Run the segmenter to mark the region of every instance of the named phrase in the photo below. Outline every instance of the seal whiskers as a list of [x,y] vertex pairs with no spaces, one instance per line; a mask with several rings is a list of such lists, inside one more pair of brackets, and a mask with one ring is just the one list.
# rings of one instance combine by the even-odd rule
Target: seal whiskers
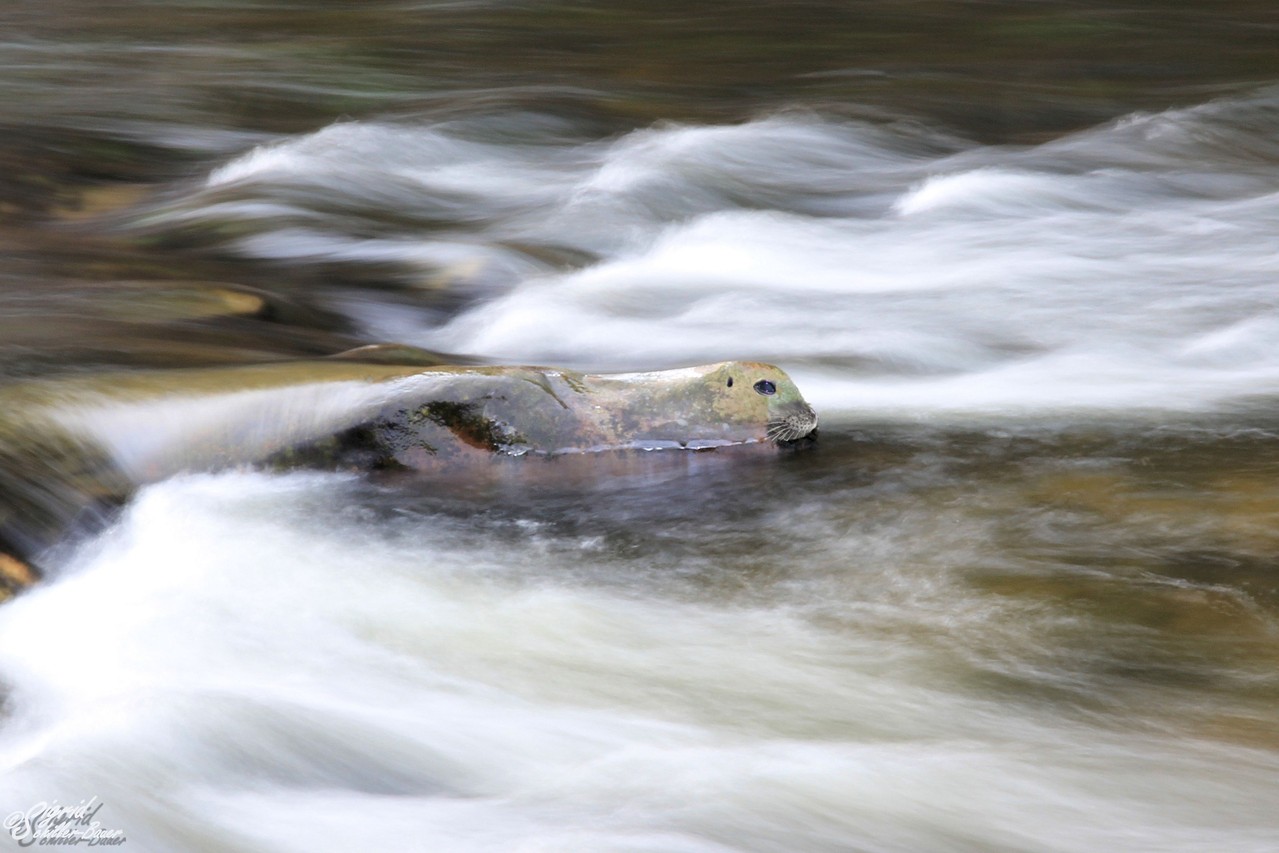
[[767,439],[778,444],[793,442],[811,435],[815,431],[818,421],[816,413],[809,407],[805,406],[787,412],[781,416],[768,421],[766,432]]

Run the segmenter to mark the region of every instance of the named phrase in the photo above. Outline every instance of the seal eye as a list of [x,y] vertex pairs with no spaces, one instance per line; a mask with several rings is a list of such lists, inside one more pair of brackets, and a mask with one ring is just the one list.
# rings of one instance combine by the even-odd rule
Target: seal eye
[[734,382],[732,377],[727,378],[727,387],[729,388],[733,387]]
[[776,386],[772,381],[766,380],[760,380],[754,384],[754,390],[761,395],[770,396],[776,393]]

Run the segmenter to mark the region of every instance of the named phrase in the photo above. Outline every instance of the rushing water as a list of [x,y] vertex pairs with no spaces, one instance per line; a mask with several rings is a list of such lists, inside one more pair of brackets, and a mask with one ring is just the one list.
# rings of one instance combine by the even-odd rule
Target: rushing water
[[[822,415],[817,447],[768,459],[672,452],[561,468],[505,466],[467,478],[321,472],[195,471],[150,485],[96,523],[61,509],[41,585],[0,606],[0,813],[89,802],[127,850],[723,851],[1271,851],[1279,849],[1279,193],[1279,30],[1267,3],[1171,4],[1159,15],[1093,3],[672,4],[192,2],[166,4],[45,0],[0,11],[0,163],[11,176],[0,198],[0,377],[17,390],[34,378],[229,365],[313,358],[377,340],[412,344],[468,362],[551,364],[596,371],[655,369],[735,358],[783,365]],[[123,465],[136,442],[177,442],[220,413],[174,397],[119,418],[73,397],[58,401],[67,422],[91,420]],[[89,488],[64,460],[24,456],[23,411],[3,413],[0,512]],[[363,394],[295,398],[290,416],[338,417]]]

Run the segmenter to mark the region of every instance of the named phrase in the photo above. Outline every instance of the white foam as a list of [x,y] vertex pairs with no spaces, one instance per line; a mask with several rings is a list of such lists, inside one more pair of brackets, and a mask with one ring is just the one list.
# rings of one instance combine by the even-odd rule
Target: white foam
[[894,211],[903,217],[933,212],[942,215],[986,214],[1003,218],[1016,211],[1030,213],[1085,208],[1096,202],[1098,197],[1088,191],[1093,180],[997,168],[980,168],[967,171],[928,178],[899,198],[894,204]]
[[206,393],[175,393],[134,396],[77,396],[74,403],[51,408],[46,414],[60,426],[105,448],[124,473],[139,482],[155,481],[181,472],[200,471],[263,460],[272,453],[333,434],[368,419],[393,398],[438,380],[428,374],[380,383],[351,381],[319,382],[239,391]]
[[[848,364],[846,371],[822,370],[822,402],[850,414],[869,408],[900,413],[993,412],[1205,411],[1276,391],[1279,354],[1257,330],[1271,328],[1277,316],[1269,293],[1279,269],[1268,236],[1279,222],[1279,196],[1257,166],[1236,174],[1230,161],[1198,160],[1183,128],[1200,119],[1193,113],[1159,120],[1177,127],[1176,140],[1143,162],[1139,151],[1119,148],[1130,128],[1106,128],[1036,149],[975,149],[926,161],[897,158],[877,176],[876,189],[898,180],[896,198],[873,216],[813,216],[802,212],[821,170],[770,151],[780,127],[826,139],[836,161],[853,130],[839,125],[815,126],[778,119],[698,133],[682,128],[649,131],[615,146],[592,188],[621,202],[655,181],[675,193],[715,191],[719,209],[692,208],[626,249],[580,271],[530,279],[416,341],[425,345],[519,361],[558,361],[597,370],[636,364],[660,366],[735,358],[774,361],[803,373],[807,363]],[[872,196],[834,183],[832,195],[852,211]],[[775,209],[749,212],[734,209],[740,197]],[[849,173],[863,174],[867,164],[849,153]],[[785,161],[761,177],[769,157]],[[785,202],[773,201],[784,183],[790,188]]]
[[[736,359],[771,361],[818,378],[822,403],[849,417],[869,407],[928,416],[967,411],[1124,412],[1132,407],[1203,412],[1273,391],[1279,356],[1263,334],[1278,321],[1271,294],[1279,263],[1269,247],[1279,219],[1274,140],[1265,133],[1275,95],[1139,116],[1028,148],[963,145],[916,128],[785,114],[724,126],[659,125],[610,140],[585,140],[552,122],[512,140],[492,139],[462,123],[433,125],[347,123],[256,150],[211,176],[211,195],[183,214],[254,218],[256,232],[236,245],[247,254],[274,259],[410,264],[478,300],[465,313],[436,329],[434,313],[379,322],[379,311],[363,311],[369,333],[496,361],[560,364],[595,371],[663,367]],[[513,246],[587,253],[580,266],[559,270]],[[370,214],[388,208],[423,221],[423,229],[389,230]],[[271,222],[271,205],[301,212]]]
[[[1120,836],[1145,849],[1261,850],[1276,764],[1257,751],[1075,721],[1029,704],[984,700],[939,678],[953,644],[998,642],[1033,658],[1040,610],[1000,615],[947,576],[956,551],[989,535],[971,516],[948,514],[920,527],[880,532],[794,507],[803,525],[840,525],[819,546],[831,555],[857,553],[860,571],[810,590],[787,580],[752,604],[670,594],[644,558],[610,562],[609,550],[547,535],[538,523],[515,524],[516,535],[488,535],[441,517],[365,518],[343,493],[352,481],[331,475],[228,474],[174,479],[143,491],[118,526],[64,567],[64,577],[0,608],[0,667],[10,691],[10,716],[0,734],[0,796],[6,803],[99,796],[103,825],[121,827],[140,850],[227,845],[334,850],[445,847],[451,850],[560,849],[649,850],[935,849],[953,837],[1014,838],[1026,848],[1092,852]],[[946,614],[946,647],[899,641],[928,613]],[[588,580],[592,573],[642,577],[642,592]]]

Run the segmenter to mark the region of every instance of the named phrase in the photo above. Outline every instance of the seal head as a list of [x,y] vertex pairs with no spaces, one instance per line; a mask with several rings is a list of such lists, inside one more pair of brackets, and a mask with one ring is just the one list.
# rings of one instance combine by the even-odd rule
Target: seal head
[[581,376],[584,391],[592,403],[583,409],[594,413],[595,430],[603,446],[676,446],[698,449],[730,444],[768,443],[786,447],[813,436],[818,418],[787,374],[775,366],[757,362],[725,362],[697,367],[637,374]]
[[757,405],[761,399],[764,403],[764,415],[766,426],[765,438],[775,444],[786,446],[814,436],[818,423],[817,414],[804,399],[796,385],[784,371],[774,365],[756,362],[727,362],[716,372],[723,375],[726,392],[736,399],[743,398]]

